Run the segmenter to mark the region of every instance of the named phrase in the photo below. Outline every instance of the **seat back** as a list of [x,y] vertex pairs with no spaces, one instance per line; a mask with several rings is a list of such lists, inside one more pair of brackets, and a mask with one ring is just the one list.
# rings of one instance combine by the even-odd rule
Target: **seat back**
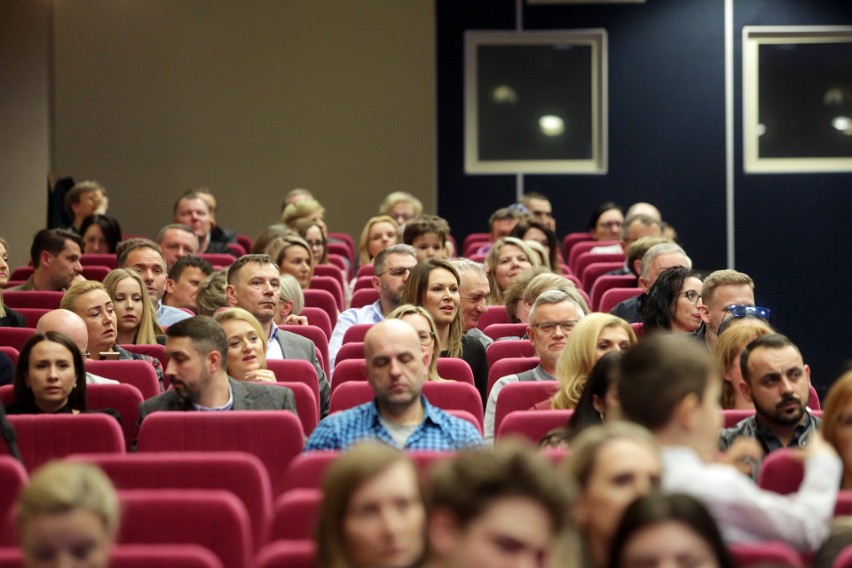
[[809,398],[807,403],[807,407],[815,411],[821,410],[821,405],[818,394],[816,390],[812,384],[809,387]]
[[453,381],[465,382],[471,385],[475,385],[473,373],[471,368],[468,362],[461,358],[439,357],[437,361],[437,373],[442,378]]
[[[596,282],[599,278],[605,275],[609,272],[621,269],[625,265],[623,261],[606,262],[595,259],[595,261],[585,267],[582,273],[581,280],[582,288],[590,293],[590,296]],[[608,256],[606,255],[596,255],[599,256]]]
[[565,235],[562,241],[562,248],[565,259],[569,259],[571,251],[576,244],[581,242],[594,240],[592,236],[589,232],[576,232]]
[[18,497],[21,491],[26,484],[28,479],[27,473],[23,465],[11,456],[3,455],[0,459],[0,546],[13,546],[17,544],[15,537],[15,508]]
[[320,328],[323,332],[326,338],[330,338],[333,330],[330,317],[323,309],[305,306],[299,314],[307,318],[310,325]]
[[367,276],[373,276],[375,273],[374,267],[372,263],[360,265],[357,270],[356,274],[356,278]]
[[364,289],[374,289],[373,282],[373,275],[357,276],[354,285],[352,289],[353,292]]
[[794,455],[792,450],[784,448],[770,453],[763,459],[758,476],[758,487],[782,494],[789,494],[797,491],[804,477],[804,466],[802,460]]
[[380,293],[376,290],[372,288],[363,288],[354,291],[350,303],[350,307],[355,308],[360,308],[374,303],[380,299]]
[[344,342],[338,351],[335,360],[335,368],[340,362],[351,359],[365,359],[364,348],[364,343],[361,341],[351,341],[349,342]]
[[344,345],[351,342],[363,342],[367,332],[373,324],[354,324],[345,330],[342,342]]
[[625,260],[625,256],[622,252],[614,253],[594,253],[587,251],[577,257],[573,271],[581,279],[581,283],[585,281],[584,277],[589,266],[600,263],[613,263],[617,264],[609,270],[617,269],[622,266]]
[[222,267],[222,268],[230,266],[236,258],[235,256],[227,253],[198,253],[196,256],[208,261],[212,265],[216,267]]
[[38,321],[42,316],[51,311],[50,309],[44,308],[17,308],[16,310],[25,318],[26,327],[36,328]]
[[348,359],[337,362],[331,386],[331,393],[333,397],[335,391],[343,384],[349,382],[366,382],[366,377],[364,369],[365,359]]
[[111,270],[110,267],[98,265],[88,265],[82,267],[81,275],[87,280],[102,282],[103,280]]
[[503,341],[496,341],[489,346],[486,351],[486,356],[489,369],[493,366],[496,361],[505,358],[514,358],[525,357],[527,358],[535,356],[535,348],[529,340],[505,340]]
[[3,292],[3,298],[4,304],[16,309],[19,308],[29,308],[58,309],[64,292],[58,291],[29,291],[7,290]]
[[10,346],[4,345],[0,345],[0,352],[6,355],[11,360],[13,365],[17,365],[17,362],[20,354],[18,349]]
[[324,494],[320,489],[295,489],[285,492],[275,500],[274,511],[270,541],[283,540],[310,540],[314,538],[314,531],[316,516]]
[[342,451],[313,451],[298,455],[290,462],[284,476],[285,481],[281,491],[285,493],[300,488],[309,488],[320,489],[325,470],[332,462],[342,455]]
[[224,566],[238,568],[249,568],[253,545],[248,514],[244,505],[234,494],[224,490],[168,489],[133,489],[118,491],[122,514],[122,524],[118,539],[119,544],[195,544],[206,548],[216,555]]
[[255,455],[267,468],[275,495],[283,485],[282,476],[290,460],[302,451],[304,444],[304,433],[299,419],[294,413],[285,411],[230,411],[217,413],[195,412],[155,412],[146,417],[142,423],[138,438],[137,451],[144,452],[179,451],[243,451]]
[[504,337],[523,337],[526,333],[528,324],[524,323],[499,323],[493,324],[482,330],[485,335],[496,341],[497,340]]
[[539,358],[535,357],[508,357],[497,360],[489,369],[487,392],[487,396],[490,396],[491,390],[496,382],[503,377],[514,374],[518,374],[536,367],[540,362]]
[[310,289],[327,291],[334,297],[338,311],[342,311],[344,308],[344,298],[342,286],[336,277],[314,275],[310,282]]
[[608,290],[602,295],[598,309],[601,312],[608,313],[617,305],[623,301],[640,295],[643,292],[641,288],[635,287],[637,288],[612,288]]
[[[119,346],[130,352],[149,356],[157,359],[161,362],[163,370],[167,367],[168,361],[168,357],[165,352],[165,346],[158,344],[122,344]],[[166,386],[168,389],[168,384]]]
[[613,288],[636,287],[637,283],[637,278],[631,274],[622,276],[614,275],[604,275],[598,276],[593,285],[590,294],[592,304],[590,306],[593,311],[599,311],[599,305],[602,297],[605,292]]
[[336,326],[338,311],[338,305],[334,296],[326,290],[314,289],[305,289],[303,291],[305,302],[305,306],[319,308],[326,312],[329,317],[332,329]]
[[251,525],[255,548],[259,549],[266,541],[272,517],[272,492],[268,474],[263,464],[255,456],[241,452],[172,452],[146,453],[142,452],[123,456],[104,454],[93,454],[70,456],[71,460],[95,464],[103,470],[118,490],[135,489],[172,489],[225,490],[235,495],[245,506]]
[[592,248],[616,245],[620,245],[619,241],[598,241],[593,240],[589,241],[582,241],[575,244],[572,248],[567,257],[567,263],[573,273],[579,275],[579,272],[576,268],[579,257],[584,253],[589,252]]
[[743,419],[753,416],[756,412],[753,410],[727,409],[722,410],[723,420],[723,428],[729,428],[735,425]]
[[262,549],[255,559],[254,568],[315,568],[316,546],[312,540],[297,540],[295,541],[273,541]]
[[[116,545],[111,548],[109,566],[113,568],[224,568],[218,557],[209,550],[200,546],[188,544],[180,545],[149,544],[145,545]],[[17,546],[13,548],[0,548],[0,568],[24,568],[22,552]]]
[[504,305],[497,305],[495,306],[488,306],[485,313],[480,318],[476,326],[481,330],[486,329],[489,325],[499,323],[511,323],[507,312]]
[[309,387],[317,403],[317,409],[319,409],[319,386],[317,374],[314,367],[310,362],[300,359],[268,359],[266,367],[274,373],[278,382],[296,382],[304,384]]
[[132,445],[138,434],[138,408],[144,399],[140,391],[134,385],[120,383],[118,384],[88,384],[86,388],[86,400],[87,408],[92,409],[112,408],[121,415],[121,424],[126,450],[130,451]]
[[[752,566],[783,566],[789,568],[803,568],[804,564],[801,557],[796,550],[785,543],[774,541],[766,541],[752,544],[730,544],[728,547],[735,564],[739,568],[748,568]],[[833,568],[838,568],[837,562]]]
[[354,261],[354,252],[346,242],[337,242],[331,241],[327,243],[327,249],[330,254],[336,254],[344,257],[349,260],[350,263]]
[[114,269],[118,268],[117,255],[113,253],[85,253],[80,256],[80,261],[83,266],[89,266],[93,265],[98,266],[105,266],[111,269]]
[[85,367],[88,372],[134,386],[140,391],[145,400],[161,393],[160,383],[155,370],[151,364],[145,361],[137,360],[86,360]]
[[505,416],[496,432],[497,439],[513,436],[521,436],[536,444],[549,432],[554,429],[566,425],[574,410],[524,410],[522,411],[514,411]]
[[314,276],[321,276],[334,278],[339,284],[341,291],[345,289],[345,281],[342,270],[333,264],[314,264]]
[[271,385],[289,388],[294,393],[294,397],[299,419],[301,423],[305,435],[309,436],[317,426],[320,412],[318,400],[314,393],[309,386],[301,382],[293,382],[281,381],[274,383],[266,383]]
[[[27,327],[23,328],[7,327],[0,327],[0,345],[10,347],[20,352],[25,342],[36,332],[35,328],[31,328]],[[10,292],[4,292],[4,301],[6,295]]]
[[[106,453],[125,454],[125,439],[118,421],[112,416],[106,414],[92,413],[93,414],[11,415],[7,417],[17,433],[17,441],[24,466],[31,472],[48,461],[63,458],[74,453]],[[0,453],[8,454],[7,444],[0,444]]]
[[501,391],[496,403],[494,432],[498,433],[503,420],[510,412],[521,410],[530,410],[533,406],[546,400],[558,390],[558,381],[526,381],[507,384]]
[[322,368],[325,372],[327,376],[329,373],[328,361],[329,363],[328,337],[319,327],[311,325],[304,326],[302,325],[278,325],[279,329],[300,335],[310,340],[314,343]]

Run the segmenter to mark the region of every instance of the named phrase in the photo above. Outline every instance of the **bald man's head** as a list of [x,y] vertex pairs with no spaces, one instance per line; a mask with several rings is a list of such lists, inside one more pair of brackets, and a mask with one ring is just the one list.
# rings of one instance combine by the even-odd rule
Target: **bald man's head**
[[36,332],[43,333],[50,331],[60,332],[69,337],[79,349],[84,359],[87,359],[88,333],[87,328],[85,323],[81,317],[72,311],[65,309],[57,309],[49,312],[42,316],[37,323]]

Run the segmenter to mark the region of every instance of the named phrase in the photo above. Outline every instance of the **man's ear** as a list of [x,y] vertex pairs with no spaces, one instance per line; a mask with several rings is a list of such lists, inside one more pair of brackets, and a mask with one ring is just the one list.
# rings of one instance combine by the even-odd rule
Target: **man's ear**
[[228,283],[225,288],[225,292],[227,301],[229,306],[234,307],[238,305],[236,294],[236,287]]
[[530,342],[534,347],[535,345],[535,336],[536,330],[532,325],[528,325],[527,329],[526,327],[526,332],[528,336]]
[[640,274],[641,260],[642,259],[635,259],[633,263],[633,270],[634,274]]
[[805,375],[808,381],[808,384],[811,385],[811,370],[808,364],[804,364],[803,366]]
[[698,307],[699,313],[702,319],[706,325],[710,323],[709,313],[709,309],[702,301]]
[[753,403],[752,391],[749,381],[744,379],[739,385],[739,388],[746,400]]
[[173,294],[174,292],[174,288],[175,282],[171,278],[167,278],[165,285],[165,293],[168,294]]
[[381,284],[380,280],[378,276],[373,275],[371,279],[371,281],[373,288],[377,291],[381,292]]
[[648,284],[646,277],[640,276],[638,280],[638,285],[643,291],[643,292],[647,293],[650,287]]
[[450,510],[445,507],[438,507],[429,515],[428,524],[428,529],[429,549],[434,553],[435,557],[440,559],[445,558],[450,555],[455,547],[459,537],[460,529],[456,517]]
[[700,407],[701,403],[697,394],[693,393],[688,393],[676,406],[673,415],[674,419],[680,428],[687,431],[691,431],[695,428],[697,419],[698,419],[696,410]]
[[206,359],[211,371],[215,372],[221,368],[222,364],[222,357],[220,352],[214,349],[209,352]]
[[[39,256],[40,265],[46,267],[44,268],[49,268],[50,263],[54,257],[50,252],[46,251],[42,251]],[[33,267],[36,268],[38,267]]]

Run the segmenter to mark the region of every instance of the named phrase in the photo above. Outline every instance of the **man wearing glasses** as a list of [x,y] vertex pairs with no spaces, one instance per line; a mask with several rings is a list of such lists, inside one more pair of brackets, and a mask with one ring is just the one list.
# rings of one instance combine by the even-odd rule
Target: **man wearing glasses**
[[704,342],[707,348],[712,352],[717,342],[720,327],[725,321],[734,317],[742,317],[751,316],[767,319],[770,311],[763,308],[748,310],[755,307],[754,294],[754,282],[748,275],[731,269],[725,269],[713,272],[704,280],[701,293],[703,303],[698,307],[704,324],[695,332],[696,337]]
[[497,399],[502,388],[509,383],[524,381],[539,381],[548,380],[555,381],[556,363],[567,342],[568,337],[576,324],[584,315],[583,310],[567,293],[557,290],[549,290],[539,295],[529,313],[528,337],[535,348],[535,354],[540,360],[540,364],[531,370],[502,377],[493,386],[487,400],[484,422],[485,440],[490,443],[495,435],[494,427]]
[[339,316],[329,342],[330,369],[334,368],[336,355],[342,345],[345,332],[352,326],[358,324],[373,324],[384,320],[389,313],[399,306],[402,290],[410,274],[411,268],[417,264],[416,250],[407,244],[398,244],[389,247],[377,254],[373,261],[374,273],[372,280],[373,288],[379,292],[379,300],[369,305],[359,308],[351,308],[344,311]]

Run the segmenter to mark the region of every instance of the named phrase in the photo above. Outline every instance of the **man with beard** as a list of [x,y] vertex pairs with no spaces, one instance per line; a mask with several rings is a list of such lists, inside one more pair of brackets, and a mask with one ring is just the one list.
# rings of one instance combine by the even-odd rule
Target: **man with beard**
[[387,315],[400,305],[400,299],[403,288],[408,279],[411,269],[417,262],[416,252],[410,245],[398,244],[389,247],[378,253],[373,260],[374,272],[372,279],[373,288],[379,292],[379,300],[369,305],[358,308],[350,308],[340,314],[329,341],[329,347],[330,369],[334,368],[337,353],[341,347],[346,330],[356,324],[373,324],[384,320]]
[[[821,420],[811,415],[806,406],[809,397],[810,383],[810,369],[803,361],[800,351],[791,340],[780,334],[767,334],[748,343],[741,356],[740,363],[744,380],[742,387],[745,397],[754,403],[756,414],[741,421],[737,425],[720,431],[720,446],[722,450],[731,446],[737,437],[746,436],[756,438],[766,454],[782,448],[806,447],[812,433],[820,428]],[[755,478],[759,467],[754,467],[753,472]]]

